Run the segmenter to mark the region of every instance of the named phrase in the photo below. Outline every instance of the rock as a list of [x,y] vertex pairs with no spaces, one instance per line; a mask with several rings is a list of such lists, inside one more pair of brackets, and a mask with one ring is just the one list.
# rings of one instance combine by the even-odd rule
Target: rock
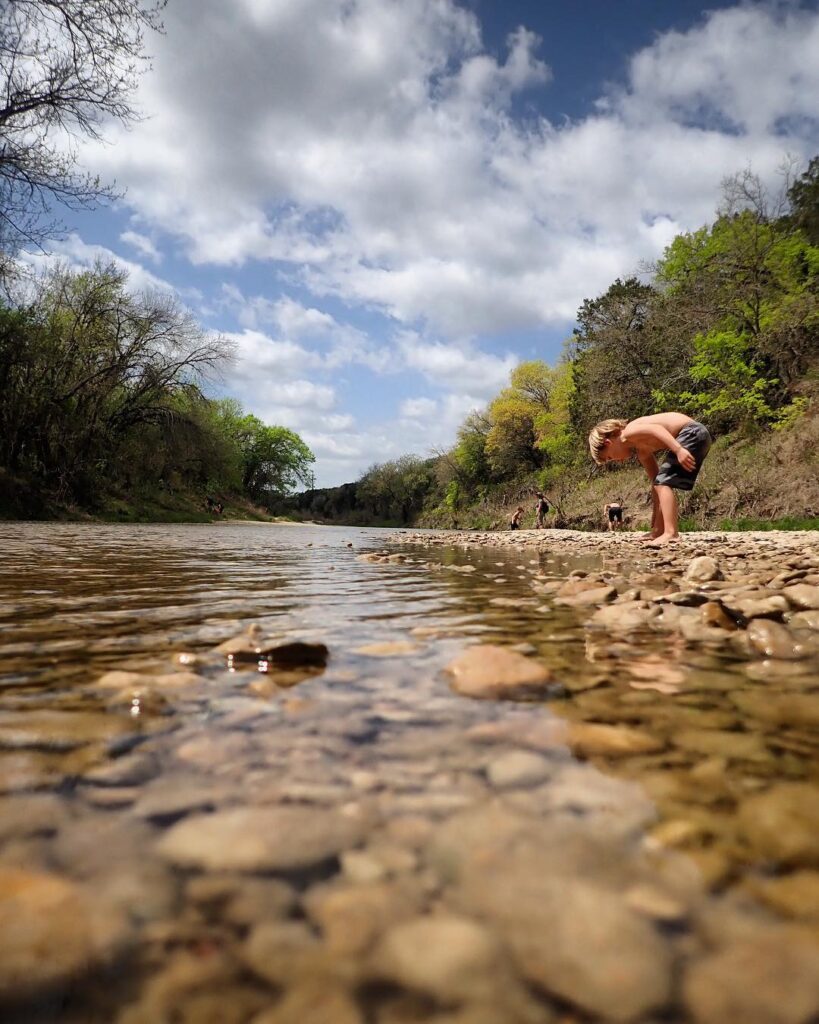
[[683,578],[691,582],[702,583],[723,579],[723,575],[716,560],[712,556],[703,555],[693,559],[684,573]]
[[394,641],[392,642],[382,642],[365,645],[358,648],[354,649],[353,653],[364,655],[370,657],[391,657],[411,654],[419,650],[419,646],[409,641]]
[[808,611],[798,612],[790,616],[789,623],[795,628],[804,628],[819,631],[819,610],[810,610]]
[[559,597],[555,599],[555,604],[572,607],[588,607],[600,605],[613,600],[617,595],[616,589],[610,586],[603,586],[585,590],[573,596],[567,597]]
[[749,886],[752,892],[775,910],[790,917],[819,922],[819,871],[800,870],[787,875],[769,878],[755,879]]
[[304,984],[289,990],[277,1005],[253,1017],[249,1024],[364,1024],[364,1017],[351,995],[340,988],[329,987],[317,981],[312,984]]
[[254,973],[277,987],[300,986],[304,984],[354,982],[360,968],[338,953],[332,953],[320,943],[308,925],[303,920],[264,922],[254,928],[246,941],[238,951],[240,958]]
[[572,751],[585,757],[592,756],[602,756],[615,757],[658,752],[666,747],[665,741],[642,730],[627,726],[610,725],[588,722],[568,722],[566,740]]
[[76,885],[57,875],[0,867],[0,999],[7,1000],[43,995],[48,989],[110,961],[121,948],[126,937],[124,922],[108,908],[101,910],[94,909],[87,895]]
[[172,827],[159,841],[157,848],[161,856],[178,866],[213,871],[289,871],[308,868],[327,861],[358,842],[363,834],[360,821],[330,810],[295,806],[282,806],[271,808],[244,807],[188,818]]
[[468,903],[495,926],[527,981],[595,1016],[618,1022],[633,1021],[667,1004],[671,994],[671,950],[651,922],[628,906],[624,897],[578,877],[551,877],[546,873],[516,870],[512,861],[507,870],[492,871],[468,889]]
[[527,751],[514,751],[491,760],[487,768],[487,776],[491,784],[496,788],[516,787],[536,785],[549,777],[552,773],[552,766],[548,760],[541,756]]
[[682,729],[674,732],[672,739],[674,744],[682,749],[709,756],[715,756],[735,760],[765,761],[770,755],[760,735],[756,733],[747,733],[714,729]]
[[203,677],[189,671],[160,674],[142,673],[117,670],[106,673],[98,678],[94,684],[95,688],[103,689],[144,691],[161,690],[174,690],[187,688],[204,682]]
[[800,610],[819,610],[819,586],[800,583],[783,589],[782,596],[786,598],[790,605]]
[[738,808],[738,823],[741,831],[754,850],[768,860],[783,864],[797,866],[819,866],[819,788],[808,783],[793,782],[778,784],[763,792],[744,799]]
[[732,631],[738,629],[738,624],[736,620],[726,612],[725,608],[718,602],[707,602],[700,607],[700,613],[703,623],[708,626],[720,628]]
[[630,632],[641,627],[649,626],[661,613],[659,606],[639,601],[620,602],[598,608],[589,622],[589,626],[599,626],[614,631]]
[[471,999],[478,1000],[493,988],[493,982],[498,978],[502,952],[497,940],[487,928],[467,918],[442,915],[418,918],[391,928],[380,943],[374,956],[374,971],[377,976],[408,989],[420,992],[445,1003]]
[[128,719],[100,711],[68,711],[27,709],[23,711],[0,711],[0,749],[36,749],[60,751],[70,751],[89,744],[109,741],[131,730],[132,726]]
[[53,795],[28,793],[24,795],[18,795],[0,798],[0,842],[40,835],[53,835],[70,816],[64,801]]
[[747,634],[750,647],[769,658],[790,660],[803,658],[807,653],[802,643],[783,625],[763,619],[753,621],[748,627]]
[[786,725],[819,728],[819,693],[793,693],[771,692],[756,690],[734,692],[731,699],[743,712],[773,725]]
[[191,877],[186,888],[186,897],[199,906],[208,916],[242,928],[287,917],[295,908],[297,901],[295,890],[281,880],[269,878],[251,878],[242,875],[218,874]]
[[552,680],[551,672],[543,665],[531,659],[502,647],[488,644],[483,644],[468,648],[444,669],[453,677],[452,688],[462,695],[478,698],[520,699],[542,697],[549,691]]
[[783,596],[777,595],[764,598],[744,598],[725,595],[723,599],[723,605],[731,612],[747,620],[753,620],[760,619],[781,621],[784,614],[789,608],[788,603]]
[[819,1014],[819,948],[794,930],[771,928],[768,933],[738,940],[723,950],[697,961],[689,968],[683,983],[684,1001],[698,1024],[727,1024],[731,1022],[746,1024],[810,1024]]
[[160,825],[168,825],[191,813],[212,810],[216,807],[220,796],[224,797],[224,792],[220,793],[218,787],[197,781],[192,782],[181,779],[171,786],[161,783],[145,789],[133,808],[133,815]]
[[328,648],[322,643],[310,643],[299,641],[293,641],[272,645],[266,643],[250,644],[251,649],[244,648],[226,652],[229,667],[236,665],[258,665],[260,671],[268,671],[270,667],[286,669],[301,668],[322,668],[326,665],[329,655]]
[[378,882],[340,886],[335,885],[313,888],[306,897],[305,906],[309,918],[320,927],[329,950],[342,954],[359,955],[365,953],[387,928],[413,916],[418,912],[421,900],[420,890],[412,886],[399,883]]
[[83,776],[82,781],[87,784],[106,787],[121,787],[138,786],[154,778],[160,771],[159,761],[152,753],[138,752],[111,760],[104,764],[90,770]]

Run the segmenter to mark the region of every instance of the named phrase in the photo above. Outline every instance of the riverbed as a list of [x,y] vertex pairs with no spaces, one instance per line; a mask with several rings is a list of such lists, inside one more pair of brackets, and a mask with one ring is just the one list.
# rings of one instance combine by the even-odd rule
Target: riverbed
[[807,1024],[819,1014],[819,543],[817,534],[691,535],[669,550],[647,551],[633,535],[442,533],[220,523],[184,526],[0,524],[0,1013],[2,1021],[139,1024],[583,1024],[593,1021]]

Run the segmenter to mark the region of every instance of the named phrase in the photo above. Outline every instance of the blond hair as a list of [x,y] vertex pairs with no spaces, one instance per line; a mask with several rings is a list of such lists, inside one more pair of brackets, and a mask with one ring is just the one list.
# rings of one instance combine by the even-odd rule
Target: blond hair
[[590,450],[592,457],[596,463],[600,464],[604,442],[618,435],[627,425],[627,419],[608,419],[598,423],[590,432],[588,440]]

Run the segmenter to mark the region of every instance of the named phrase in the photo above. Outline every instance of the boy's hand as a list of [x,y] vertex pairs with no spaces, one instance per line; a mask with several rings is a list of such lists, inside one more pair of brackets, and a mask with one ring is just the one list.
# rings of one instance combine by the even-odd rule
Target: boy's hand
[[693,471],[696,466],[696,460],[690,451],[681,446],[676,455],[679,464],[687,471]]

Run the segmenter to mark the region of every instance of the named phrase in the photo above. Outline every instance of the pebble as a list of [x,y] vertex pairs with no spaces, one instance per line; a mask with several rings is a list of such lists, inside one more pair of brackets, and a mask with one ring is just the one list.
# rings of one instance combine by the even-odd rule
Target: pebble
[[448,914],[419,918],[391,927],[380,943],[374,955],[374,969],[377,976],[394,984],[423,993],[443,1003],[458,1002],[467,999],[479,1000],[491,991],[500,973],[502,954],[498,941],[487,928],[469,919]]
[[804,648],[784,625],[763,619],[754,621],[749,624],[747,631],[748,640],[753,649],[769,658],[789,660],[802,658],[806,653]]
[[289,871],[308,868],[325,862],[358,842],[363,832],[360,821],[335,811],[295,806],[283,806],[274,808],[245,807],[187,818],[174,826],[158,841],[157,849],[161,856],[177,866],[212,871]]
[[793,782],[776,784],[764,792],[744,798],[738,809],[738,824],[746,839],[754,850],[764,858],[780,864],[799,866],[819,866],[819,788],[807,783]]
[[67,879],[55,875],[0,866],[0,999],[17,999],[31,995],[44,995],[47,990],[113,959],[124,943],[127,934],[124,920],[98,902],[92,903],[82,890]]
[[479,698],[514,699],[542,696],[547,693],[553,682],[551,672],[541,663],[503,647],[487,644],[482,644],[468,648],[445,668],[453,678],[452,688],[462,695]]
[[724,577],[716,560],[712,556],[703,555],[693,559],[684,573],[683,578],[691,582],[702,583],[718,580]]
[[797,932],[771,928],[767,934],[737,940],[729,947],[695,962],[687,972],[683,982],[684,1000],[697,1024],[806,1024],[810,1024],[819,1014],[819,947]]
[[540,755],[526,751],[513,751],[492,760],[488,765],[486,771],[489,782],[496,788],[518,787],[535,785],[546,780],[553,773],[553,767],[550,761]]

